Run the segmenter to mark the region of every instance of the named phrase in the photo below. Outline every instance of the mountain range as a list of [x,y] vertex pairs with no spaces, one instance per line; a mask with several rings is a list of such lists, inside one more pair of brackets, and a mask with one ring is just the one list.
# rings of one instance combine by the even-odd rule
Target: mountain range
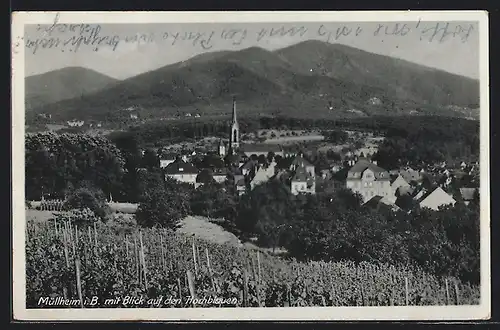
[[30,104],[31,115],[27,114],[27,120],[33,119],[39,113],[51,114],[53,120],[85,119],[102,120],[122,120],[129,117],[129,111],[136,111],[140,117],[152,119],[190,112],[204,115],[227,114],[231,112],[231,99],[236,96],[239,114],[276,114],[303,117],[340,117],[378,115],[429,114],[465,117],[478,115],[479,93],[479,81],[403,60],[376,54],[343,45],[309,40],[279,50],[271,51],[256,47],[235,51],[210,52],[120,81],[114,80],[89,69],[69,68],[26,78],[26,102]]

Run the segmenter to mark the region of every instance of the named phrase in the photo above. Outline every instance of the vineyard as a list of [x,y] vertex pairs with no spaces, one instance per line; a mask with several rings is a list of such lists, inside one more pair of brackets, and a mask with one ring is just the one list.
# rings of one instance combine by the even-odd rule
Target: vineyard
[[[143,307],[260,307],[301,306],[378,306],[479,304],[479,287],[463,283],[453,278],[439,278],[414,269],[405,269],[367,263],[356,264],[348,262],[300,262],[278,258],[264,253],[235,246],[214,244],[159,229],[118,231],[98,221],[90,226],[78,226],[71,222],[54,221],[38,222],[28,221],[26,235],[26,296],[27,308],[56,308],[38,303],[42,297],[61,297],[82,302],[72,308],[108,307],[106,300],[124,296],[145,298]],[[148,300],[162,296],[179,300],[176,305],[148,306]],[[200,298],[216,297],[225,299],[225,304],[199,303]],[[139,307],[114,299],[115,303],[112,307]],[[86,304],[93,297],[99,297],[98,303],[93,305]]]

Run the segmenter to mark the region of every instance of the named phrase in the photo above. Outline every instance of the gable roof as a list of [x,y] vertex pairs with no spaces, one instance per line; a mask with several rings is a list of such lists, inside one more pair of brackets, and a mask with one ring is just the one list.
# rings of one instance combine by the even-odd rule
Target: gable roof
[[431,209],[438,210],[438,207],[442,205],[452,204],[456,203],[452,196],[445,192],[441,187],[438,187],[435,189],[429,194],[423,198],[420,202],[420,207],[426,207]]
[[251,182],[253,185],[262,183],[267,181],[272,177],[274,176],[274,173],[272,173],[266,169],[262,168],[260,168],[255,174]]
[[166,166],[164,170],[166,174],[174,175],[179,174],[198,174],[198,170],[195,166],[190,163],[185,162],[181,160],[178,160]]
[[374,172],[375,180],[384,181],[390,181],[390,176],[388,172],[384,169],[376,165],[369,161],[365,160],[359,160],[356,164],[352,166],[350,170],[348,171],[348,175],[347,180],[358,180],[361,178],[361,174],[367,169],[369,169]]
[[399,186],[397,187],[404,186],[409,186],[409,183],[404,178],[402,175],[398,175],[394,180],[391,180],[391,186]]
[[303,165],[299,166],[298,166],[291,180],[293,182],[306,182],[310,184],[312,184],[314,179],[311,175],[312,174],[308,173]]

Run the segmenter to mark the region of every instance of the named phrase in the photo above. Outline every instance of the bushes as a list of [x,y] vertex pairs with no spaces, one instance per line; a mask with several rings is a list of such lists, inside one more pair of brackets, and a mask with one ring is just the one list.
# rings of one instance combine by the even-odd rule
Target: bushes
[[110,208],[107,204],[106,199],[102,190],[98,189],[87,183],[84,183],[79,187],[68,192],[68,195],[65,203],[65,207],[71,209],[83,209],[87,208],[90,210],[98,217],[102,220],[106,220],[111,212]]
[[55,216],[54,220],[59,223],[66,222],[70,222],[77,225],[82,226],[88,225],[93,223],[99,221],[99,217],[89,208],[85,208],[81,209],[75,209],[68,212],[60,213]]

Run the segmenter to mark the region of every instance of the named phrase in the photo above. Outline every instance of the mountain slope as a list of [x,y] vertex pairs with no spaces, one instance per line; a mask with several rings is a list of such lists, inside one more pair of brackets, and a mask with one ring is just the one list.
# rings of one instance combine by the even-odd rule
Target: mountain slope
[[341,44],[331,44],[313,40],[309,40],[275,51],[279,57],[288,62],[299,72],[304,74],[321,75],[349,81],[358,84],[382,87],[391,93],[392,97],[408,99],[431,104],[468,106],[478,104],[479,92],[479,82],[473,79],[453,74],[391,57],[371,53]]
[[479,86],[478,81],[390,57],[378,55],[342,45],[325,43],[318,41],[308,41],[275,51],[268,51],[254,46],[240,51],[225,51],[202,54],[188,60],[166,66],[119,82],[101,90],[77,98],[65,100],[38,108],[37,112],[51,113],[55,120],[65,120],[70,118],[110,120],[120,120],[128,117],[128,113],[122,110],[133,108],[140,112],[142,117],[153,118],[194,111],[209,114],[230,112],[232,96],[236,95],[240,112],[256,114],[279,112],[283,115],[348,116],[355,114],[372,115],[392,115],[417,113],[463,116],[461,112],[453,109],[478,104]]
[[26,95],[25,99],[27,111],[38,108],[42,106],[64,100],[82,96],[102,89],[116,82],[118,80],[89,69],[78,67],[67,67],[62,69],[56,70],[41,74],[32,76],[25,78],[25,87]]

